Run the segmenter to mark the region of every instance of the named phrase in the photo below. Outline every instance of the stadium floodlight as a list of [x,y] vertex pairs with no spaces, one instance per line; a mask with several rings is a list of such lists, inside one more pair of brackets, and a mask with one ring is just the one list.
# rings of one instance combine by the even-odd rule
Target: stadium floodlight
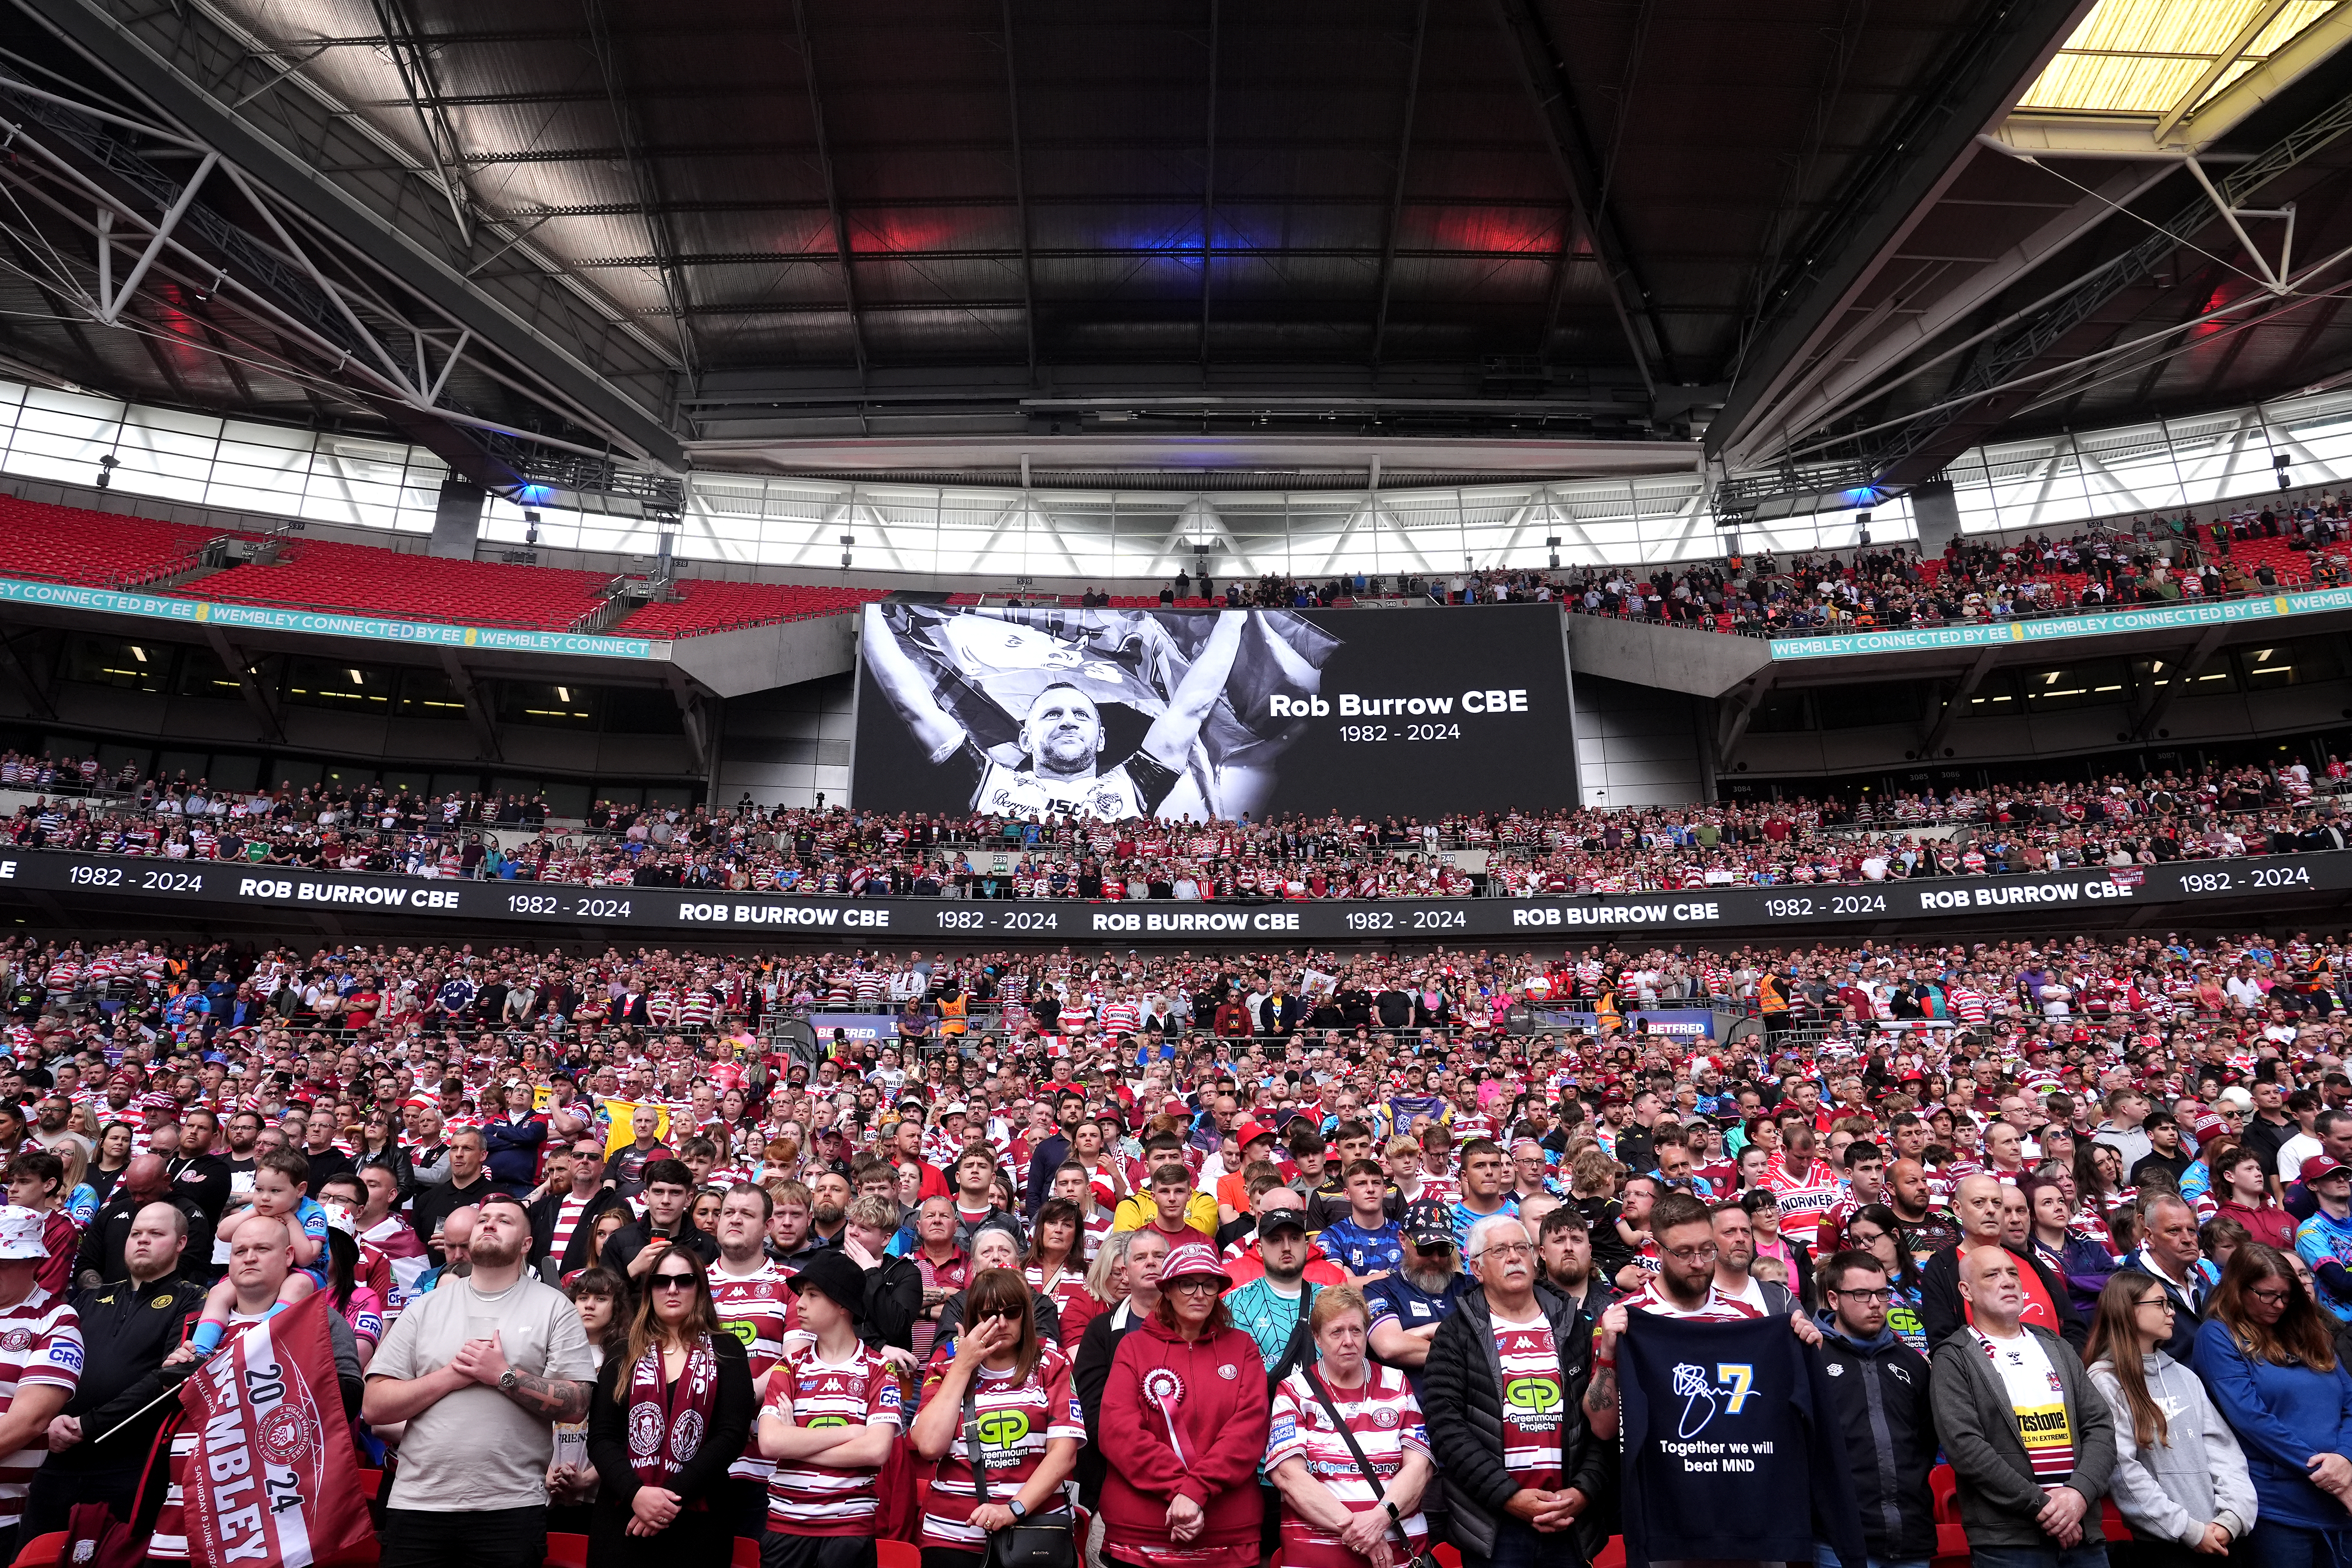
[[1550,552],[1549,561],[1549,569],[1558,571],[1561,564],[1559,552],[1562,541],[1561,536],[1548,536],[1545,542]]
[[1869,531],[1873,514],[1867,511],[1858,512],[1856,517],[1857,531],[1857,542],[1860,546],[1867,546],[1872,542]]
[[100,470],[96,481],[96,488],[105,489],[110,487],[112,469],[119,466],[119,459],[111,453],[100,454],[98,462]]

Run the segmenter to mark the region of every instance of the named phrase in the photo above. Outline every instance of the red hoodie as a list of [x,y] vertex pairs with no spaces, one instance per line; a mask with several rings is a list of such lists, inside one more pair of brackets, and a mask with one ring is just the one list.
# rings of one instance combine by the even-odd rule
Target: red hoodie
[[[1246,1331],[1232,1327],[1188,1344],[1153,1317],[1142,1319],[1119,1342],[1103,1395],[1099,1428],[1108,1469],[1101,1501],[1107,1554],[1142,1563],[1181,1563],[1186,1568],[1257,1568],[1264,1502],[1254,1478],[1268,1439],[1270,1405],[1265,1368],[1255,1344]],[[1171,1540],[1166,1522],[1168,1504],[1177,1494],[1190,1498],[1206,1511],[1201,1534],[1181,1546]]]

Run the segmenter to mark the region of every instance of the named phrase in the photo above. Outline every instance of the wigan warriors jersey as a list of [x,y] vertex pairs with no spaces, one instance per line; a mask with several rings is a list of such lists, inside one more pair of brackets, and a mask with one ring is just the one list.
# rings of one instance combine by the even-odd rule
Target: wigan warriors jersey
[[[824,1362],[813,1345],[787,1355],[771,1384],[769,1407],[789,1405],[792,1421],[804,1428],[842,1428],[887,1423],[895,1428],[902,1425],[903,1394],[896,1371],[862,1342],[846,1363]],[[768,1483],[769,1527],[779,1533],[802,1536],[873,1536],[878,1517],[878,1467],[850,1468],[794,1460],[777,1461]]]
[[[783,1357],[786,1336],[798,1331],[797,1300],[788,1283],[789,1275],[765,1258],[750,1275],[730,1274],[723,1264],[711,1268],[709,1277],[719,1327],[736,1337],[745,1346],[751,1376],[756,1381]],[[772,1474],[775,1463],[760,1457],[755,1429],[746,1453],[730,1467],[730,1476],[765,1481]]]

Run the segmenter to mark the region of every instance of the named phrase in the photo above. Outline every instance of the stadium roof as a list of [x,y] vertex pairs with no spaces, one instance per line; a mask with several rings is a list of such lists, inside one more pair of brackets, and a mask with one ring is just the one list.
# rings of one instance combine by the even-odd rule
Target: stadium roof
[[1702,457],[1760,491],[1915,485],[1973,442],[2254,403],[2352,374],[2352,4],[2316,0],[1138,0],[1116,7],[1045,0],[709,0],[689,9],[628,0],[13,0],[0,26],[0,371],[150,402],[405,436],[502,487],[560,470],[582,487],[718,459],[783,472],[874,472],[878,436],[898,471],[937,471],[1013,450],[1099,469],[1089,445],[1166,435],[1268,442],[1307,468],[1318,439],[1392,442],[1395,471],[1450,472],[1449,438],[1534,442],[1498,471],[1688,471]]

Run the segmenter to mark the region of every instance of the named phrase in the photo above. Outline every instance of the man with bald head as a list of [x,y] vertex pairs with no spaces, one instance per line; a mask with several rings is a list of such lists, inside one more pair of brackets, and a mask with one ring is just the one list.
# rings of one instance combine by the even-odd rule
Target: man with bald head
[[159,1200],[143,1205],[133,1215],[124,1246],[125,1277],[77,1291],[73,1296],[88,1361],[76,1390],[48,1427],[49,1456],[32,1479],[23,1530],[29,1536],[65,1529],[71,1508],[82,1502],[104,1502],[127,1518],[149,1451],[172,1406],[153,1403],[185,1373],[179,1367],[165,1372],[163,1363],[184,1342],[204,1303],[205,1289],[179,1272],[188,1237],[187,1218],[174,1204]]
[[2030,1240],[2012,1247],[2005,1238],[2003,1218],[2004,1197],[2011,1190],[1992,1175],[1976,1174],[1963,1178],[1955,1189],[1953,1207],[1962,1232],[1960,1242],[1936,1252],[1921,1270],[1921,1317],[1930,1347],[1939,1347],[1969,1322],[1969,1306],[1960,1289],[1962,1255],[1979,1247],[2001,1248],[2017,1261],[2023,1300],[2022,1321],[2055,1334],[2079,1352],[2087,1341],[2088,1325],[2073,1308],[2065,1283],[2032,1255]]
[[453,1210],[444,1221],[442,1246],[446,1262],[423,1273],[409,1293],[411,1300],[431,1290],[444,1279],[464,1278],[471,1272],[471,1239],[479,1211],[478,1205],[467,1205]]
[[138,1212],[151,1203],[165,1201],[180,1212],[187,1223],[187,1245],[181,1256],[180,1271],[202,1284],[212,1279],[213,1227],[198,1203],[186,1194],[175,1194],[165,1160],[150,1152],[131,1160],[108,1203],[96,1213],[85,1233],[75,1263],[73,1279],[79,1288],[91,1289],[127,1278],[126,1246]]
[[1974,1559],[1990,1568],[2090,1568],[2106,1563],[2097,1506],[2116,1466],[2116,1432],[2107,1402],[2089,1383],[2074,1351],[2048,1331],[2022,1319],[2032,1291],[2016,1255],[1998,1246],[1969,1242],[1957,1264],[1957,1290],[1973,1322],[1937,1344],[1931,1365],[1930,1388],[1936,1431],[1957,1478],[1960,1514]]
[[1897,1219],[1898,1245],[1920,1263],[1959,1240],[1959,1230],[1948,1215],[1935,1206],[1932,1184],[1924,1163],[1916,1159],[1899,1156],[1886,1167],[1885,1202]]

